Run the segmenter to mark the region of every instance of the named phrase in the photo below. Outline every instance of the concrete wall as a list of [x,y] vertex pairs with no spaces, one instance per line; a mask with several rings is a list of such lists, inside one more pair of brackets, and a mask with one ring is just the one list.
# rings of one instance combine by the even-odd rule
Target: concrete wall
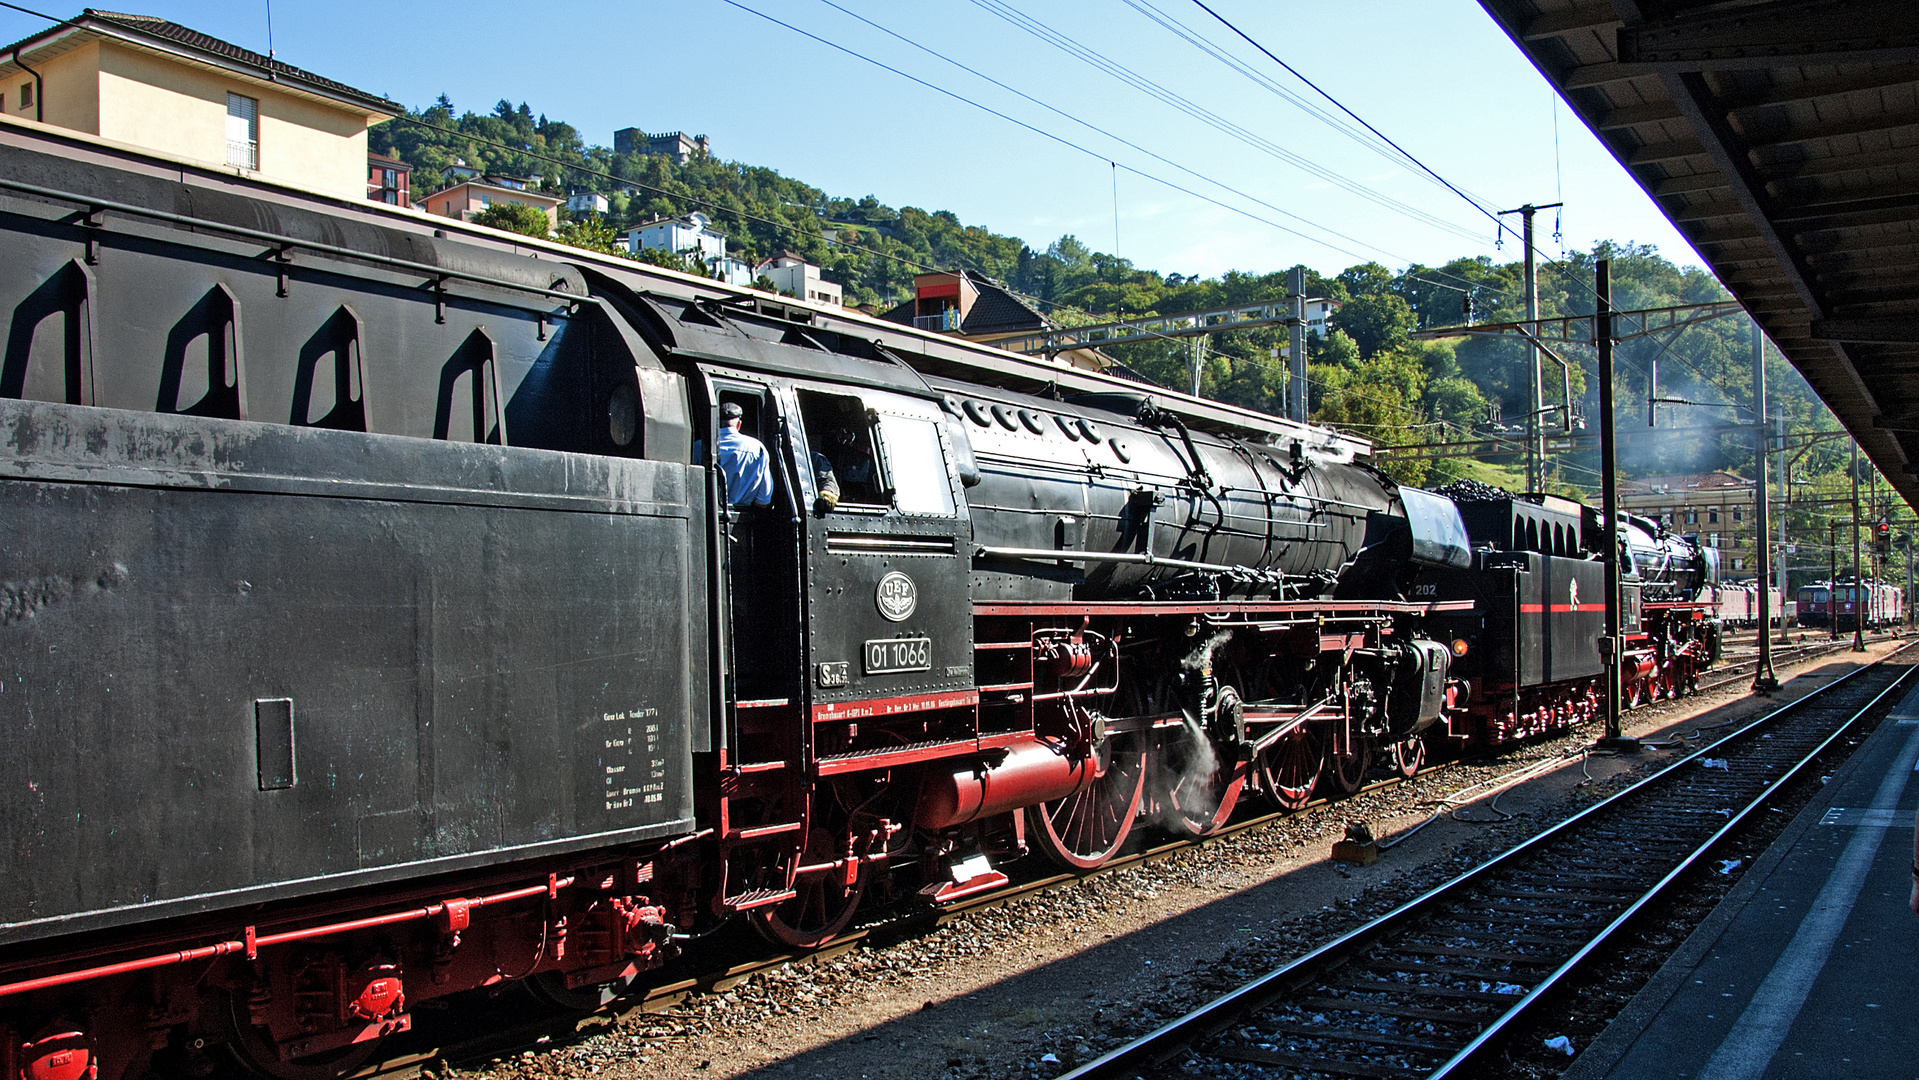
[[272,86],[177,62],[103,41],[98,44],[98,136],[148,147],[164,155],[222,164],[226,162],[227,93],[232,91],[259,101],[259,169],[251,175],[356,199],[366,198],[367,115],[277,91]]

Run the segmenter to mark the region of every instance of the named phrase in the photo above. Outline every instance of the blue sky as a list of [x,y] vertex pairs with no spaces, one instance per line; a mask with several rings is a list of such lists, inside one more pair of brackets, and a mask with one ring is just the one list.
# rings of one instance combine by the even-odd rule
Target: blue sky
[[[539,4],[275,0],[272,42],[280,59],[418,108],[445,92],[459,109],[488,110],[502,97],[577,126],[590,142],[607,143],[621,126],[708,134],[719,157],[769,167],[835,194],[941,210],[1042,248],[1065,233],[1151,269],[1209,276],[1233,269],[1265,272],[1300,262],[1329,273],[1369,257],[1393,267],[1477,254],[1516,259],[1516,242],[1493,248],[1494,223],[1463,199],[1289,101],[1286,92],[1351,126],[1332,106],[1188,0],[949,0],[940,4],[839,0],[693,0]],[[1540,250],[1583,249],[1602,238],[1651,243],[1680,264],[1699,264],[1693,252],[1477,4],[1464,0],[1350,0],[1337,4],[1210,0],[1211,7],[1455,185],[1496,209],[1565,200],[1563,216],[1540,214]],[[265,1],[131,0],[137,8],[264,52],[268,38]],[[756,10],[1031,125],[1031,131],[751,14]],[[1015,24],[1029,19],[1128,70],[1146,93]],[[45,25],[26,15],[0,10],[0,40],[13,40]],[[1171,22],[1270,81],[1262,85],[1180,37]],[[970,74],[900,39],[905,38],[976,70]],[[1175,94],[1206,120],[1163,100]],[[1076,119],[1137,144],[1127,147]]]

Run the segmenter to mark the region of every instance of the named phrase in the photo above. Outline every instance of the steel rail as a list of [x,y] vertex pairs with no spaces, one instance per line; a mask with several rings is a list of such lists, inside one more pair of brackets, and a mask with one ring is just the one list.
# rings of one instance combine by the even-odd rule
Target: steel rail
[[[1212,1036],[1266,1006],[1304,980],[1400,928],[1409,925],[1488,878],[1547,845],[1573,834],[1595,815],[1615,809],[1665,781],[1693,762],[1783,716],[1816,706],[1832,692],[1877,669],[1913,646],[1909,644],[1749,723],[1512,848],[1298,958],[1063,1075],[1059,1080],[1095,1080],[1134,1075],[1158,1065],[1180,1049]],[[1616,918],[1436,1070],[1428,1079],[1450,1076],[1496,1040],[1497,1036],[1548,994],[1601,945],[1725,836],[1732,826],[1769,799],[1867,712],[1911,680],[1919,666],[1907,670],[1772,783]]]
[[[1428,1080],[1449,1077],[1473,1061],[1517,1020],[1551,993],[1615,935],[1635,919],[1752,814],[1767,803],[1861,719],[1894,693],[1906,689],[1919,667],[1911,667],[1838,725],[1830,734],[1762,790],[1646,891],[1465,1047],[1429,1075]],[[1890,660],[1891,656],[1863,667],[1808,696],[1747,725],[1721,739],[1686,756],[1614,797],[1624,796],[1662,778],[1705,755],[1721,745],[1741,737],[1789,709]]]

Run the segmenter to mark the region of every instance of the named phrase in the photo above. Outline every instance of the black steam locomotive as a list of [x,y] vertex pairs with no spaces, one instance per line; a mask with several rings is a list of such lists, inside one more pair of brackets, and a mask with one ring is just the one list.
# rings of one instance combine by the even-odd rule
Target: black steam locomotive
[[[0,1076],[113,1080],[220,1045],[274,1076],[343,1075],[430,999],[518,980],[560,1001],[597,1000],[734,916],[789,946],[817,946],[842,930],[864,897],[938,904],[997,886],[1004,862],[1035,848],[1073,868],[1100,866],[1142,821],[1195,837],[1216,830],[1249,792],[1283,807],[1359,786],[1379,753],[1410,775],[1431,749],[1490,743],[1574,724],[1598,704],[1602,524],[1592,510],[1553,497],[1448,497],[1392,484],[1342,435],[827,309],[383,206],[329,200],[80,141],[0,128],[0,309],[10,319],[0,369],[0,821]],[[1708,552],[1630,522],[1628,679],[1635,695],[1681,693],[1712,656]],[[719,410],[731,403],[776,463],[771,507],[729,507],[712,452]],[[836,471],[838,503],[819,497],[824,464]]]

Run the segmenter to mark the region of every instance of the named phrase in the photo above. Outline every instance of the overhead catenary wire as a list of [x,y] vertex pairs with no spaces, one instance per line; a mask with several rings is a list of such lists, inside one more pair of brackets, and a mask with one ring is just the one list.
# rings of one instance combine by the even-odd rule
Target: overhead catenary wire
[[1196,103],[1001,0],[971,0],[976,6],[1101,72],[1249,146],[1335,186],[1401,214],[1469,240],[1479,240],[1478,235],[1465,227],[1412,205],[1299,154]]
[[[1192,1],[1232,32],[1290,73],[1402,154],[1416,166],[1493,221],[1496,237],[1508,233],[1523,241],[1523,236],[1501,220],[1496,212],[1439,174],[1350,109],[1322,88],[1292,67],[1201,0]],[[1565,269],[1565,262],[1551,258],[1535,246],[1533,250],[1545,264]],[[1596,292],[1591,282],[1574,279],[1588,293]]]
[[[1118,134],[1039,99],[954,58],[846,8],[832,0],[820,2],[877,31],[978,78],[1043,109],[1160,162],[1302,224],[1393,259],[1411,264],[1403,256],[1307,219],[1150,150]],[[860,53],[731,0],[722,1],[939,92],[1093,156],[1099,155],[1040,129]],[[1283,226],[1275,226],[1351,257],[1365,259],[1361,254],[1307,237]],[[1151,179],[1159,179],[1104,157],[1115,172],[1120,169]],[[1225,208],[1246,213],[1212,199],[1207,200]],[[1167,183],[1181,192],[1186,189]]]
[[[1108,157],[1078,143],[900,69],[852,48],[806,30],[735,0],[718,0],[723,3],[940,94],[1006,121],[1043,138],[1059,144],[1096,160],[1111,161]],[[1117,165],[1121,169],[1139,177],[1352,258],[1366,260],[1366,256],[1320,238],[1310,235],[1261,215],[1130,165]],[[1404,258],[1382,248],[1341,235],[1398,261]],[[1304,222],[1329,233],[1334,231],[1313,223]]]
[[[1150,150],[1116,133],[1039,99],[927,45],[906,36],[831,0],[820,0],[824,4],[877,31],[993,85],[1026,101],[1120,144],[1215,186],[1289,218],[1385,256],[1408,267],[1407,277],[1436,287],[1462,291],[1484,289],[1497,295],[1506,295],[1510,290],[1495,289],[1484,283],[1473,282],[1434,267],[1431,272],[1461,283],[1454,284],[1410,273],[1411,267],[1418,265],[1415,261],[1377,245],[1338,231],[1293,213],[1196,170],[1175,160]],[[913,77],[836,44],[836,48],[907,78]],[[1331,245],[1326,246],[1354,258],[1365,258],[1360,254]],[[964,98],[959,99],[997,115],[1004,115]],[[1120,166],[1108,158],[1109,165],[1116,173]],[[767,20],[787,26],[772,17],[763,15]],[[956,94],[942,89],[941,92],[957,98]],[[788,26],[803,35],[808,32]],[[923,85],[930,85],[921,80],[913,79]],[[1139,174],[1137,170],[1128,168],[1129,172]],[[807,34],[817,40],[823,40],[814,35]],[[744,6],[734,3],[735,8]]]
[[[1283,100],[1364,148],[1399,166],[1409,168],[1422,180],[1442,189],[1440,181],[1419,168],[1401,152],[1362,127],[1346,122],[1254,68],[1149,0],[1124,0],[1128,5],[1150,20],[1271,94]],[[1473,194],[1474,201],[1487,202],[1482,197]]]
[[0,0],[0,6],[15,11],[43,19],[56,24],[64,23],[68,20],[13,3]]
[[1438,173],[1323,89],[1220,14],[1202,0],[1192,0],[1196,5],[1236,35],[1273,61],[1406,158],[1411,163],[1495,222],[1500,228],[1519,236],[1499,218],[1492,208],[1475,199]]

